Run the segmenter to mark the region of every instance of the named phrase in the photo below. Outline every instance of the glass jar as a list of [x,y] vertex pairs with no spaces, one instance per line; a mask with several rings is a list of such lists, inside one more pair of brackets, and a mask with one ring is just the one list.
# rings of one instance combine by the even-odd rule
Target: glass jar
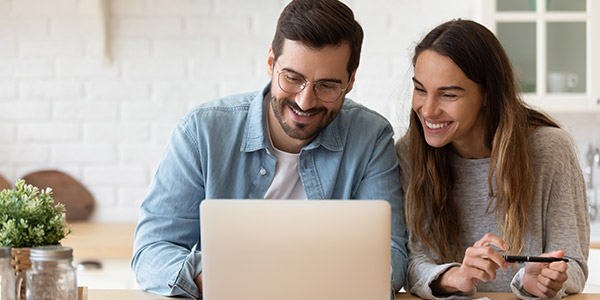
[[10,265],[11,253],[10,248],[0,247],[0,300],[15,300],[15,280],[13,271]]
[[76,273],[75,269],[72,265],[72,248],[59,246],[44,246],[30,249],[31,268],[26,271],[23,279],[19,273],[18,280],[18,287],[24,279],[26,284],[26,299],[31,300],[77,300],[77,290]]

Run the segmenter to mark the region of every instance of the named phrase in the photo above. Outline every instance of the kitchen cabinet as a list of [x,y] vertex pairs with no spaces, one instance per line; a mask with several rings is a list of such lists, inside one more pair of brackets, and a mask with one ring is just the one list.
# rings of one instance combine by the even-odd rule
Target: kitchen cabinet
[[594,0],[493,0],[481,2],[482,16],[482,23],[496,34],[507,52],[519,77],[526,101],[534,106],[550,112],[600,112],[600,50],[600,1]]

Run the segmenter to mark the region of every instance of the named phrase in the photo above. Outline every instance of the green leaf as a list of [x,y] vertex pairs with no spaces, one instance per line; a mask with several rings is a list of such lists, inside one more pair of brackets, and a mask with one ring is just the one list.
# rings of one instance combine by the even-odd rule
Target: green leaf
[[58,242],[71,232],[70,226],[66,223],[65,206],[59,203],[55,204],[52,195],[52,189],[48,188],[43,190],[25,183],[24,179],[18,179],[14,189],[6,189],[0,192],[0,246],[17,248],[22,247],[37,247],[37,246],[58,244]]

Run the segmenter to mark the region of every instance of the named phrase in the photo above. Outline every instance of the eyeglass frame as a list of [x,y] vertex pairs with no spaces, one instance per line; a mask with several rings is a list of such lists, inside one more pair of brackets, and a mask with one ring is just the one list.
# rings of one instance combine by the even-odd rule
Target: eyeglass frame
[[[289,94],[297,94],[303,91],[309,83],[312,83],[314,95],[321,101],[325,103],[334,103],[338,101],[342,95],[347,90],[351,83],[352,82],[348,82],[347,87],[343,88],[340,83],[327,80],[322,80],[310,81],[306,79],[304,75],[291,70],[286,70],[278,71],[275,67],[275,70],[278,74],[277,82],[280,89],[285,92]],[[301,77],[305,82],[300,85],[300,89],[296,92],[290,92],[286,90],[282,87],[280,82],[281,80],[281,73],[290,73],[295,74]],[[323,100],[322,98],[318,96],[317,91],[317,87],[316,83],[320,82],[325,82],[336,85],[340,88],[340,92],[336,98],[331,101],[327,100]],[[276,60],[275,65],[279,64]]]

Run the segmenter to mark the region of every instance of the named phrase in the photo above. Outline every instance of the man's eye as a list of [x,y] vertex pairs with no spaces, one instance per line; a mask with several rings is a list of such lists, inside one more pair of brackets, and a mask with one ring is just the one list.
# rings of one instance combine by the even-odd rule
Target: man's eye
[[288,82],[295,84],[302,84],[304,81],[301,77],[288,74],[286,74],[285,77]]
[[414,89],[416,92],[421,93],[425,93],[425,90],[421,88],[415,86]]
[[442,97],[448,99],[453,99],[457,97],[456,95],[452,94],[443,94]]
[[335,89],[336,87],[336,85],[332,83],[323,82],[319,82],[318,84],[320,89],[326,90],[329,89]]

